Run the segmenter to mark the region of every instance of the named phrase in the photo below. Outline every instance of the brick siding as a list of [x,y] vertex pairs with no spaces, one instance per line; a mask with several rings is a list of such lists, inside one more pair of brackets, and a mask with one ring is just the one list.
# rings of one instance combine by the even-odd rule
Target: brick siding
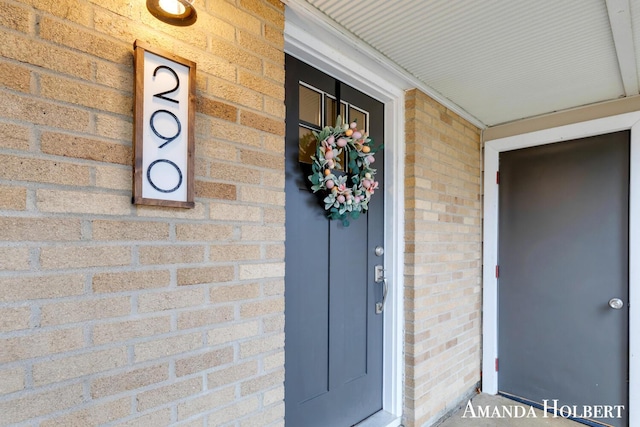
[[410,90],[406,96],[405,240],[405,424],[409,427],[430,425],[457,405],[463,397],[473,390],[480,379],[481,343],[481,211],[480,133],[478,129],[418,90]]
[[[284,332],[284,7],[279,0],[198,0],[198,20],[194,26],[183,28],[167,26],[148,14],[144,0],[0,0],[0,307],[0,425],[19,423],[31,426],[148,425],[283,426]],[[133,74],[132,44],[136,38],[197,62],[196,167],[196,207],[190,210],[131,205]]]

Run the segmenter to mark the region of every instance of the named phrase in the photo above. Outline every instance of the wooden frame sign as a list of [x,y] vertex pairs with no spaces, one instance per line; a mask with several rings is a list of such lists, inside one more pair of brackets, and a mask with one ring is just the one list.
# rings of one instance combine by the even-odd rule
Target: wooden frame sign
[[194,208],[194,136],[196,63],[160,49],[153,49],[137,39],[134,44],[135,76],[134,137],[134,162],[133,203],[138,204],[188,208]]

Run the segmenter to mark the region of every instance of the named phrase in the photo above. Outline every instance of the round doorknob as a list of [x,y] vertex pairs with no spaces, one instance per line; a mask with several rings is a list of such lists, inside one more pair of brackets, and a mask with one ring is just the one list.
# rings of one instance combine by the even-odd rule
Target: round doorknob
[[621,299],[617,298],[611,298],[613,299],[609,300],[608,304],[610,307],[610,308],[618,310],[622,308],[624,305],[623,301]]
[[374,252],[376,256],[382,256],[384,253],[384,248],[381,246],[377,246],[374,251]]

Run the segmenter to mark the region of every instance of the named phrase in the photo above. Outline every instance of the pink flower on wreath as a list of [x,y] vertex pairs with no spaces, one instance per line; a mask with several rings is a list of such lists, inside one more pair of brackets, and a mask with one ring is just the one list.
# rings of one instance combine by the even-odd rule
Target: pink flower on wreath
[[370,181],[371,183],[369,187],[365,190],[367,197],[368,198],[376,192],[374,190],[378,189],[378,185],[379,185],[378,181],[372,182]]

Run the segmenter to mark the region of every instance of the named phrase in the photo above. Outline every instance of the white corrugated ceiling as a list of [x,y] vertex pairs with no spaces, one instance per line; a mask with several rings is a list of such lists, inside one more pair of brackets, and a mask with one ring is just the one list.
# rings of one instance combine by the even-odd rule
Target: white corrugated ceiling
[[638,70],[640,66],[640,0],[473,0],[307,0],[310,4],[402,68],[488,126],[574,107],[638,94]]

